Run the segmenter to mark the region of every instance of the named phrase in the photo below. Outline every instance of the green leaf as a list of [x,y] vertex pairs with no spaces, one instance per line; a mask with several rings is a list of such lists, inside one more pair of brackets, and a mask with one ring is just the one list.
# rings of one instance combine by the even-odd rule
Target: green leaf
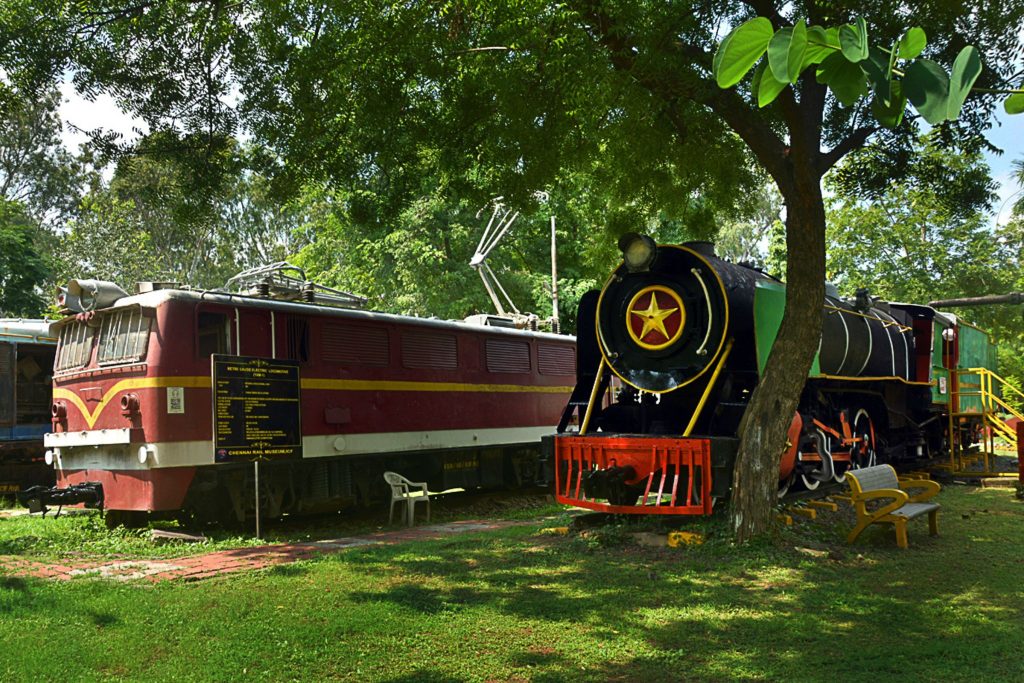
[[782,82],[795,83],[799,76],[807,47],[807,29],[804,21],[800,20],[793,28],[786,27],[776,32],[769,44],[767,52],[770,69],[775,79]]
[[889,101],[883,100],[877,90],[875,98],[872,104],[872,110],[876,119],[884,126],[890,128],[898,127],[904,116],[907,100],[902,91],[902,84],[898,81],[893,81],[890,86],[890,96]]
[[886,105],[890,103],[891,73],[889,66],[889,54],[877,47],[872,47],[869,52],[869,58],[859,63],[874,87],[876,93]]
[[945,120],[947,115],[947,105],[949,98],[949,79],[943,68],[933,61],[926,59],[917,59],[906,69],[903,81],[903,91],[908,99],[929,124],[934,125]]
[[898,54],[899,58],[908,60],[913,59],[920,55],[927,43],[927,39],[925,31],[919,27],[911,27],[903,36],[899,41]]
[[1024,93],[1014,93],[1004,101],[1004,109],[1007,114],[1014,115],[1024,113]]
[[978,50],[972,46],[966,46],[960,51],[954,63],[950,80],[946,117],[950,120],[958,119],[964,103],[974,83],[982,71],[982,63]]
[[843,52],[837,52],[824,60],[817,68],[816,75],[818,82],[827,84],[839,101],[845,106],[850,106],[867,93],[867,82],[865,74],[858,64],[853,63],[846,59]]
[[858,18],[856,27],[848,24],[844,25],[839,28],[839,42],[843,53],[849,62],[857,63],[867,58],[869,54],[866,23],[863,18]]
[[807,40],[808,44],[801,67],[801,71],[809,66],[813,64],[819,64],[828,56],[837,50],[838,43],[838,29],[834,29],[835,35],[830,43],[828,34],[825,29],[819,26],[810,26],[807,30]]
[[723,41],[716,52],[713,62],[713,73],[720,88],[729,88],[739,82],[761,57],[765,52],[774,34],[774,30],[769,19],[762,17],[757,17],[742,24],[731,32]]
[[752,84],[752,89],[757,95],[758,106],[762,108],[768,105],[775,100],[782,91],[787,87],[788,83],[778,81],[773,75],[766,62],[762,62],[759,66],[755,73]]

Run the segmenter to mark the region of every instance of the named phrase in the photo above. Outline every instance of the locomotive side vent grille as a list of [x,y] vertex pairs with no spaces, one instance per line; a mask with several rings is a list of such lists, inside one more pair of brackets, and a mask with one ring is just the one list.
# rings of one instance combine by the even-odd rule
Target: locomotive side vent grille
[[527,373],[531,371],[530,348],[528,343],[524,341],[512,341],[491,339],[486,341],[486,365],[488,371],[500,373]]
[[389,336],[386,328],[369,325],[327,324],[323,327],[322,338],[322,355],[324,360],[328,362],[377,367],[384,367],[389,364],[390,356]]
[[306,319],[288,319],[287,326],[287,347],[288,359],[303,362],[309,361],[309,324]]
[[538,369],[541,375],[576,375],[576,356],[575,351],[572,347],[543,344],[538,344]]
[[458,369],[457,341],[455,335],[426,333],[411,333],[402,336],[402,361],[403,367],[411,369]]

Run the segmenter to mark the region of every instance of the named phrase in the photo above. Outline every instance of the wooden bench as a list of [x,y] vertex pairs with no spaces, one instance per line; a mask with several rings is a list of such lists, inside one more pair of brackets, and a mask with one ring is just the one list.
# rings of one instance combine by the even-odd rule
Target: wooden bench
[[[927,502],[942,489],[938,483],[928,480],[907,480],[900,482],[894,469],[889,465],[879,465],[871,467],[847,471],[847,477],[851,490],[851,496],[857,515],[857,524],[847,537],[847,543],[851,544],[870,524],[877,523],[894,524],[898,547],[908,548],[907,521],[928,513],[930,536],[938,535],[937,517],[940,507],[937,503]],[[892,501],[870,511],[865,503],[869,501],[890,499]],[[924,489],[914,495],[909,495],[905,489]]]

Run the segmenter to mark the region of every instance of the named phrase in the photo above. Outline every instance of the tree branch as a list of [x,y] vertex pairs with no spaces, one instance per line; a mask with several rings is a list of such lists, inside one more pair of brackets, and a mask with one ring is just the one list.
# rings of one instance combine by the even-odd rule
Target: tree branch
[[782,16],[776,8],[771,0],[744,0],[744,4],[751,8],[760,16],[768,18],[776,29],[777,29],[789,24],[790,22]]
[[[578,4],[578,11],[591,22],[591,31],[595,40],[608,51],[611,64],[616,70],[628,74],[640,85],[671,106],[676,100],[683,98],[707,107],[720,116],[751,150],[760,163],[782,189],[793,185],[787,157],[788,149],[766,120],[757,114],[735,89],[720,89],[710,77],[697,74],[690,68],[674,71],[670,80],[663,70],[656,75],[646,74],[638,66],[639,53],[634,48],[634,40],[603,8],[597,0],[581,0]],[[710,75],[712,56],[699,46],[674,41],[673,47],[687,64],[700,66]],[[691,74],[691,79],[682,78],[679,74]]]
[[819,170],[822,175],[830,169],[841,159],[850,152],[864,146],[868,138],[878,130],[878,126],[863,126],[856,129],[828,152],[823,154],[819,160]]

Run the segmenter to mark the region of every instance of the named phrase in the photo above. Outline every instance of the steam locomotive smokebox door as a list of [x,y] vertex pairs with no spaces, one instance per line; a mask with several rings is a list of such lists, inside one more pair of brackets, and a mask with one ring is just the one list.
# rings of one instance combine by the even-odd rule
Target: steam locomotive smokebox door
[[274,460],[300,458],[302,454],[300,375],[298,362],[255,357],[216,355],[212,355],[213,396],[214,454],[216,462]]
[[635,388],[656,393],[668,392],[693,382],[710,369],[725,343],[729,317],[729,302],[723,281],[709,261],[692,249],[662,245],[650,272],[628,272],[624,265],[619,267],[603,288],[597,308],[597,335],[605,361],[618,377]]

